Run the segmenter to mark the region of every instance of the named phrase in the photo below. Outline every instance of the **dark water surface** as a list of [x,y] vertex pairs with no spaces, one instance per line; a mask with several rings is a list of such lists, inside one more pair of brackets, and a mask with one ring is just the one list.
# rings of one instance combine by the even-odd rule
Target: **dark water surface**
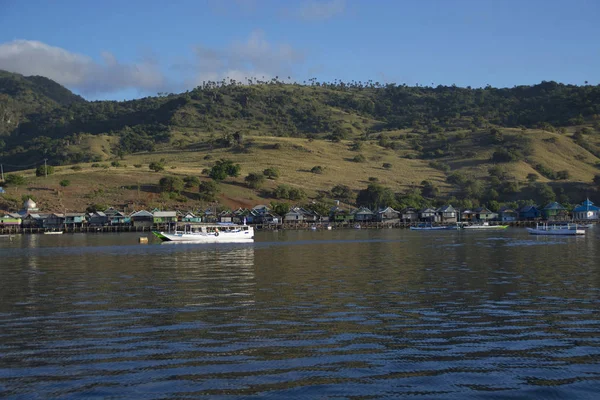
[[600,395],[600,227],[595,227],[583,238],[530,237],[523,229],[512,228],[504,232],[420,232],[401,230],[298,232],[259,232],[254,245],[138,244],[139,234],[21,236],[12,241],[0,237],[0,398],[275,398],[395,398],[404,397],[454,399],[476,398],[597,399]]

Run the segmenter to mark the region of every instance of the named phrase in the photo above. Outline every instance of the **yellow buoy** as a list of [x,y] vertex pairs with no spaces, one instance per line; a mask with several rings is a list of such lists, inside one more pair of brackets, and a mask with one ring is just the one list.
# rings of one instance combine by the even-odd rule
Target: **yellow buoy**
[[139,243],[142,244],[147,244],[149,242],[148,237],[140,237],[139,239]]

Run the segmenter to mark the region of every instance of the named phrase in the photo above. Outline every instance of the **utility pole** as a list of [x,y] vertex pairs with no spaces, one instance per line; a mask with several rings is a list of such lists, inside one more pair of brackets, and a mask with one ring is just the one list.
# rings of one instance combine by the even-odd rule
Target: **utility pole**
[[47,178],[47,159],[44,159],[44,164],[45,162],[44,166],[45,168],[44,170],[45,174],[45,178]]

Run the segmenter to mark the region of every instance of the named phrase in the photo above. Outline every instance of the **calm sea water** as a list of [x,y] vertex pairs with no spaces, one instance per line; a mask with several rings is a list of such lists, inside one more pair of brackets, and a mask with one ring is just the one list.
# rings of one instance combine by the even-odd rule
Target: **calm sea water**
[[139,234],[28,236],[0,240],[0,398],[275,398],[382,398],[457,399],[474,398],[597,399],[600,392],[600,227],[595,227],[583,238],[532,237],[518,227],[501,232],[419,232],[403,230],[376,230],[259,232],[253,245],[138,244]]

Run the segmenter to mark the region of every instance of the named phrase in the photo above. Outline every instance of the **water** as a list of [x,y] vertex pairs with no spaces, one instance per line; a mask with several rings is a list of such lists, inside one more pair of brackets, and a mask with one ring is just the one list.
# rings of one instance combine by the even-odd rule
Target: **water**
[[139,234],[20,236],[12,241],[0,237],[0,398],[274,398],[398,398],[405,397],[451,399],[479,398],[596,399],[600,388],[600,227],[593,228],[584,238],[534,237],[515,227],[503,232],[419,232],[403,230],[296,232],[259,232],[254,245],[138,244]]

